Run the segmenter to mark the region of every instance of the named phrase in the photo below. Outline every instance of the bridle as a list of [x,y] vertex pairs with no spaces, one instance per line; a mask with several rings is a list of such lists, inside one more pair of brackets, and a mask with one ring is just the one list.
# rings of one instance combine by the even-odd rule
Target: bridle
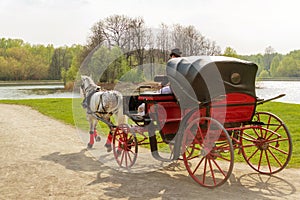
[[82,82],[80,86],[81,89],[83,94],[84,98],[86,97],[86,92],[84,86],[84,82]]
[[84,82],[83,80],[80,86],[80,87],[83,92],[84,98],[85,98],[89,95],[87,94],[94,90],[97,91],[99,91],[100,88],[97,86],[96,85],[95,90],[94,88],[90,83],[89,86],[85,87],[85,79]]

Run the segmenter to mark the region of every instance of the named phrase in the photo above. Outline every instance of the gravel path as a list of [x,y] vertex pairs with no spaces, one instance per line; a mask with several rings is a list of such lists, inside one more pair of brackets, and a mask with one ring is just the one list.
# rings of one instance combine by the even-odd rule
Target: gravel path
[[[300,169],[286,169],[274,176],[265,176],[256,173],[244,164],[235,164],[233,173],[228,183],[215,189],[208,189],[200,187],[190,178],[180,162],[178,167],[173,163],[166,166],[161,169],[145,171],[144,173],[135,173],[121,172],[98,160],[113,159],[112,153],[106,153],[102,145],[96,145],[94,151],[87,151],[83,142],[78,135],[77,129],[47,117],[32,109],[24,106],[0,104],[0,163],[0,199],[122,199],[252,199],[300,199]],[[142,158],[143,164],[151,166],[154,160]],[[92,156],[98,151],[102,154],[98,156]]]

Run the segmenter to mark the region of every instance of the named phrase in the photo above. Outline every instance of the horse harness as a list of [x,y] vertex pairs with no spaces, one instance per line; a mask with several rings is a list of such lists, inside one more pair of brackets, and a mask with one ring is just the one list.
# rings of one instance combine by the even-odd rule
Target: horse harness
[[[85,96],[84,100],[83,100],[82,104],[84,108],[87,108],[88,115],[89,114],[92,112],[90,108],[90,100],[91,98],[95,93],[100,91],[100,87],[97,87],[94,89],[86,95]],[[84,89],[84,85],[82,83],[81,88],[82,90],[87,91]]]
[[[112,116],[114,112],[119,108],[117,107],[112,111],[110,112],[106,111],[105,106],[103,104],[103,95],[105,93],[103,93],[101,94],[100,95],[99,104],[98,104],[95,114],[99,114],[100,116],[107,115]],[[88,109],[89,110],[91,111],[90,106],[90,101],[92,96],[96,93],[100,91],[100,87],[98,87],[94,89],[90,92],[89,93],[85,98],[86,98],[86,101]],[[116,94],[114,93],[113,93],[117,101],[118,103],[118,98]],[[81,88],[84,89],[84,87],[85,86],[81,85]]]
[[[99,104],[98,104],[96,113],[97,113],[101,115],[105,115],[109,114],[110,116],[116,111],[114,110],[110,112],[107,112],[103,104],[103,100],[102,98],[104,93],[103,92],[100,96]],[[118,102],[117,96],[113,93],[116,97],[116,98]],[[100,108],[101,111],[99,111],[100,105],[101,106],[101,110]]]

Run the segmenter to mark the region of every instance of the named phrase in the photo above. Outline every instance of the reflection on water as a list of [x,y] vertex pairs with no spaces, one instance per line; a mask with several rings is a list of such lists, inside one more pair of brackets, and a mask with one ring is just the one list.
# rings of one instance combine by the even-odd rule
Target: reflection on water
[[[27,99],[50,98],[71,98],[75,97],[77,98],[81,96],[76,93],[64,91],[64,85],[21,85],[19,86],[0,86],[0,99]],[[274,100],[280,102],[295,103],[300,104],[300,81],[260,81],[255,84],[257,85],[256,92],[257,97],[262,99],[266,99],[274,97],[280,94],[286,94],[286,96],[282,98]]]
[[23,90],[22,92],[26,93],[28,95],[48,95],[50,94],[61,93],[65,91],[61,89],[31,89],[29,90]]
[[80,95],[78,94],[74,94],[74,96],[72,92],[66,92],[63,85],[19,85],[14,86],[0,86],[0,99],[31,99],[52,98],[70,98],[77,97]]
[[295,103],[299,104],[300,102],[300,82],[298,81],[261,81],[256,83],[258,87],[256,90],[256,94],[259,98],[266,99],[274,97],[280,94],[285,94],[287,95],[283,97],[273,101],[291,103]]

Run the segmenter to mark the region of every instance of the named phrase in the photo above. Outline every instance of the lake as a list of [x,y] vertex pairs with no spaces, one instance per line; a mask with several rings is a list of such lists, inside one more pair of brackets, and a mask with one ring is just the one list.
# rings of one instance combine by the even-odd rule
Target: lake
[[274,97],[280,94],[285,94],[287,95],[283,97],[274,101],[280,102],[293,103],[300,104],[300,81],[259,81],[255,84],[258,88],[256,90],[256,94],[259,98],[266,99]]
[[[63,85],[58,85],[52,84],[54,85],[24,85],[4,86],[0,86],[0,99],[30,99],[53,98],[67,98],[80,97],[80,95],[76,93],[70,92],[66,92]],[[274,97],[280,94],[286,94],[286,96],[282,98],[274,100],[278,102],[295,103],[300,104],[300,81],[260,81],[255,84],[257,85],[256,94],[259,98],[265,99]]]
[[79,97],[79,94],[77,94],[73,95],[73,92],[68,92],[64,90],[64,86],[55,84],[53,85],[49,84],[51,85],[22,85],[4,86],[0,86],[0,99],[32,99],[53,98],[73,98],[74,96]]

